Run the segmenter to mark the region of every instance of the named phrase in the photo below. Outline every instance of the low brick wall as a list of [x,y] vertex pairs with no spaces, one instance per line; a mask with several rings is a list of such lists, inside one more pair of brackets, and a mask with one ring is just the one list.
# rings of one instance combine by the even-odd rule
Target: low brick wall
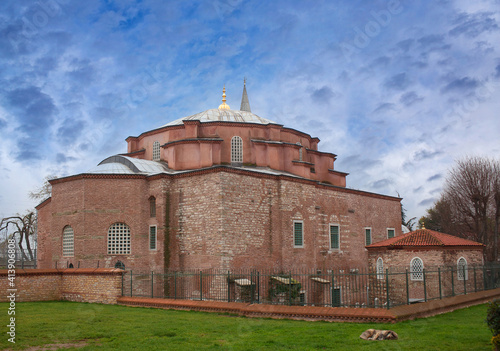
[[[63,270],[49,269],[44,269],[16,270],[14,283],[15,287],[9,286],[8,270],[0,270],[0,290],[4,292],[11,292],[7,289],[16,289],[16,302],[63,300],[82,302],[90,302],[110,304],[115,304],[121,295],[121,278],[124,271],[119,269],[100,268],[96,269],[67,269]],[[0,296],[0,302],[5,302],[9,301],[7,293],[5,293]]]

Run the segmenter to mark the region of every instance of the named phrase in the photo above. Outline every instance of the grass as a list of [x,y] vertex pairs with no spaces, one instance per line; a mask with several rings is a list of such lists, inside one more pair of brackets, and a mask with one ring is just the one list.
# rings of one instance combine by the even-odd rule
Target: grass
[[[209,313],[166,310],[68,302],[16,303],[16,344],[9,343],[6,332],[8,303],[0,303],[0,321],[3,325],[0,340],[0,348],[16,350],[51,344],[75,344],[82,346],[79,350],[186,350],[211,349],[252,350],[342,350],[491,350],[491,334],[486,325],[486,305],[476,306],[429,318],[392,324],[366,324],[313,322],[286,320],[256,319]],[[367,341],[359,339],[359,335],[368,328],[395,330],[401,339],[395,341]],[[44,350],[40,347],[29,350]]]

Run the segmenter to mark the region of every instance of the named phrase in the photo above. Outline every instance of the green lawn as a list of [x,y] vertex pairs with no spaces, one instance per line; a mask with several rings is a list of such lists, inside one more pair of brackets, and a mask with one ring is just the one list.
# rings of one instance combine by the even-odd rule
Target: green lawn
[[[10,348],[14,350],[50,344],[79,344],[81,350],[194,350],[202,349],[267,350],[283,349],[312,350],[322,349],[357,350],[491,350],[491,335],[484,321],[486,317],[486,305],[476,306],[429,318],[392,324],[365,324],[314,322],[247,318],[209,313],[165,310],[67,302],[16,303],[16,345],[7,341],[7,303],[0,303],[2,330],[0,344],[1,349]],[[400,341],[366,341],[359,339],[359,335],[368,328],[391,329],[399,333]],[[42,350],[41,346],[30,350]]]

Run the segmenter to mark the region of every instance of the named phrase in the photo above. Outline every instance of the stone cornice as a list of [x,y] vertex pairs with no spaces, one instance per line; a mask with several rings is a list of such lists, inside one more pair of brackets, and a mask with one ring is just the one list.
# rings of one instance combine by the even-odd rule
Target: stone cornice
[[223,142],[223,139],[219,138],[189,138],[187,139],[183,139],[169,142],[162,145],[160,146],[163,148],[168,148],[168,147],[180,144],[197,143],[209,143],[214,144]]

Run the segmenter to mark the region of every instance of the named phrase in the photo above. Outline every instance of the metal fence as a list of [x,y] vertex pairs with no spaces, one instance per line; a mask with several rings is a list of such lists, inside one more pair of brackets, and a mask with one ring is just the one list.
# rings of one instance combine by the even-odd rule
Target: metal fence
[[205,270],[162,273],[136,273],[127,270],[122,277],[122,296],[180,299],[205,300],[270,304],[347,307],[390,307],[418,302],[427,301],[500,287],[500,266],[477,266],[458,269],[454,267],[438,267],[412,273],[409,269],[394,269],[383,272],[342,269],[337,270],[291,271],[272,271],[243,270],[235,271]]
[[[26,269],[32,268],[31,269],[37,268],[36,264],[37,250],[32,248],[33,259],[30,259],[30,252],[26,249],[21,250],[17,245],[14,252],[15,262],[15,268]],[[9,256],[8,249],[7,245],[3,245],[5,246],[0,250],[0,269],[4,269],[8,267]],[[24,256],[23,254],[22,250],[24,252]]]

